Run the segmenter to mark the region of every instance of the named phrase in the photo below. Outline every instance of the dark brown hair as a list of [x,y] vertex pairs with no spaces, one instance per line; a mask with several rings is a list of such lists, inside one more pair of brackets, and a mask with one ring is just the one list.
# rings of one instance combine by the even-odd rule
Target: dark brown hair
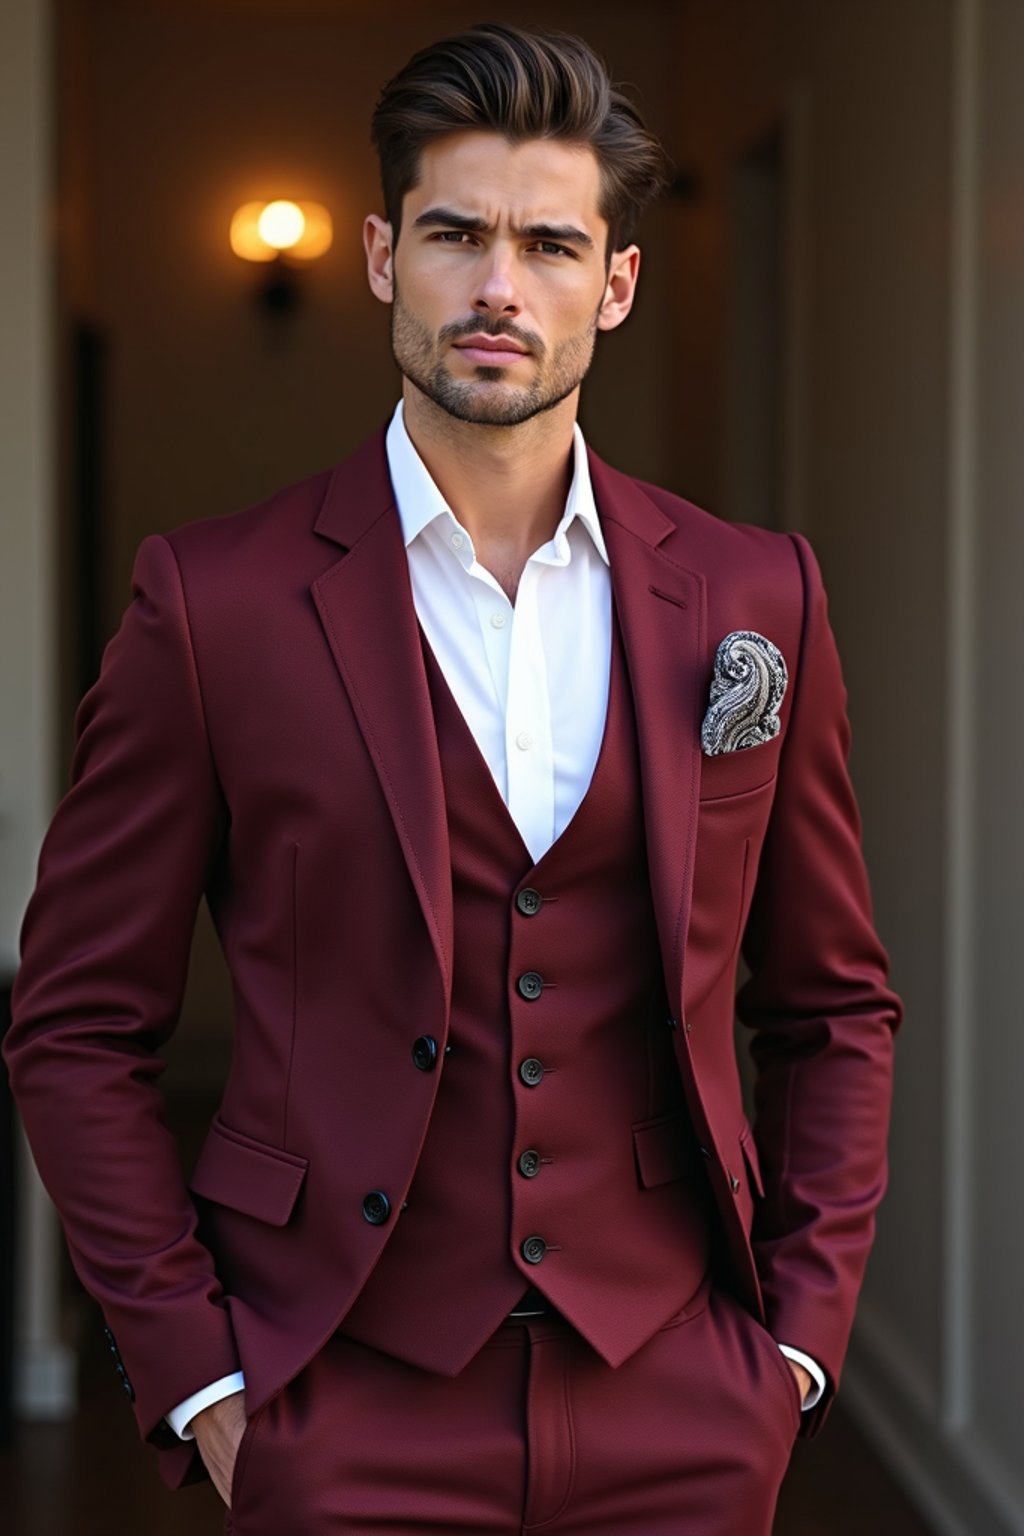
[[601,215],[609,225],[608,254],[631,243],[640,212],[666,183],[667,161],[661,145],[645,125],[637,107],[610,80],[603,62],[582,39],[565,34],[489,23],[477,25],[419,51],[383,89],[373,114],[371,136],[380,160],[385,211],[397,240],[404,194],[417,184],[421,151],[430,140],[455,131],[470,129],[496,131],[513,143],[544,138],[591,146],[599,161],[602,183]]

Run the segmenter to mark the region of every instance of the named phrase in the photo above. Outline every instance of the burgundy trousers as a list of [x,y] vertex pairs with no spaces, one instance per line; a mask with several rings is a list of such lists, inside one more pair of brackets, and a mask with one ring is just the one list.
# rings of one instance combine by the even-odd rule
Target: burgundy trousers
[[337,1333],[303,1371],[249,1420],[238,1455],[225,1531],[236,1536],[419,1536],[427,1531],[492,1536],[769,1536],[776,1500],[799,1424],[799,1393],[789,1366],[769,1334],[726,1293],[707,1287],[622,1366],[611,1370],[572,1327],[558,1318],[504,1324],[457,1377],[436,1376]]

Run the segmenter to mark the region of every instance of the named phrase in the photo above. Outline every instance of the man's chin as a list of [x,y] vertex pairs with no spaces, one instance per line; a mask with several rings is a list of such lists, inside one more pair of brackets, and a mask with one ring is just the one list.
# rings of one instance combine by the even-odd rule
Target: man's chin
[[[463,421],[474,427],[519,427],[557,406],[571,390],[556,396],[539,398],[531,390],[515,389],[504,379],[505,369],[478,369],[477,378],[469,383],[449,378],[442,381],[431,381],[430,387],[424,387],[420,378],[409,380],[435,406],[456,421]],[[485,373],[491,373],[494,378],[484,378]]]
[[493,378],[479,377],[471,383],[456,383],[426,390],[420,385],[416,385],[434,404],[454,419],[470,424],[494,427],[510,427],[520,425],[550,407],[547,401],[541,401],[524,390],[511,388],[503,381],[504,370],[481,369],[480,374],[494,374]]

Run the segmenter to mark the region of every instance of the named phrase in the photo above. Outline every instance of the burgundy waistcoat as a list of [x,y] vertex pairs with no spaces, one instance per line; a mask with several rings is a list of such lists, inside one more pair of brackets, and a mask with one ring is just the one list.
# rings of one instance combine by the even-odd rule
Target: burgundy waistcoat
[[[625,656],[615,621],[606,727],[591,783],[571,823],[537,863],[533,863],[425,638],[423,644],[445,784],[454,898],[454,979],[450,1035],[438,1095],[413,1184],[380,1260],[341,1327],[352,1337],[434,1371],[454,1374],[474,1355],[531,1283],[539,1289],[612,1366],[628,1357],[690,1299],[708,1263],[710,1206],[673,1056],[647,868],[635,722]],[[421,1036],[414,1059],[423,1070],[440,1070],[436,1042]]]

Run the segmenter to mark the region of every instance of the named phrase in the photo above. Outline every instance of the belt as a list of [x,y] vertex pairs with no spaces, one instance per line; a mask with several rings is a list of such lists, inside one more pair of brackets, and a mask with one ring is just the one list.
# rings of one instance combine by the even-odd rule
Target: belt
[[535,1286],[531,1285],[527,1289],[517,1303],[503,1321],[515,1323],[522,1320],[553,1315],[554,1309],[549,1301]]

